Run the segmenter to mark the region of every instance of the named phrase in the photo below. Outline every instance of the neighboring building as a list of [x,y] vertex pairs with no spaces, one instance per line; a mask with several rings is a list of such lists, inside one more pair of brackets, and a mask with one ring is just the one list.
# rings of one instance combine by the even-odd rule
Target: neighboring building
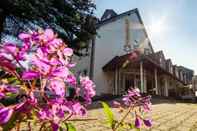
[[192,88],[195,93],[196,97],[197,95],[197,76],[195,75],[192,79]]
[[[171,60],[165,58],[163,51],[154,52],[143,23],[139,13],[137,9],[132,10],[128,11],[121,14],[117,14],[112,10],[106,10],[97,25],[97,31],[98,35],[91,41],[89,53],[91,55],[79,60],[80,65],[76,69],[82,71],[82,73],[85,68],[87,72],[94,81],[96,85],[96,89],[97,95],[110,94],[117,95],[121,95],[125,93],[130,87],[137,87],[144,93],[154,94],[162,96],[176,96],[181,94],[177,90],[191,83],[191,76],[193,75],[193,71],[184,67],[180,66],[173,65]],[[132,55],[136,55],[134,60]],[[136,52],[137,49],[140,52]]]
[[194,71],[185,67],[181,66],[178,67],[179,71],[179,74],[182,80],[187,84],[192,84],[192,79],[194,75]]

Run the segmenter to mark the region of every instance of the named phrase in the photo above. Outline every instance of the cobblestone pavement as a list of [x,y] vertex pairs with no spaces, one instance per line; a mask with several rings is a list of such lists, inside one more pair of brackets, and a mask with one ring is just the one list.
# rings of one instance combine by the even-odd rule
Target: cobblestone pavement
[[[152,109],[152,111],[151,115],[153,119],[153,127],[149,129],[142,129],[142,131],[197,131],[197,104],[179,103],[171,102],[167,101],[163,101],[159,103],[161,104],[153,104]],[[94,119],[96,118],[98,120],[84,121],[76,121],[72,122],[76,127],[78,131],[113,131],[108,127],[106,125],[105,114],[103,113],[103,109],[98,107],[96,108],[90,109],[88,110],[88,114],[86,118],[90,119]],[[114,108],[113,111],[115,114],[116,118],[121,118],[119,113],[117,113],[117,109]],[[34,126],[33,131],[38,131],[38,128]],[[132,120],[131,116],[130,118],[127,119],[128,122]],[[21,131],[26,131],[24,127]],[[124,115],[124,112],[121,114]],[[97,105],[99,104],[94,104]],[[127,131],[129,130],[124,130]]]
[[[160,103],[162,104],[157,104],[153,105],[152,117],[154,122],[152,128],[148,129],[141,129],[144,131],[192,131],[197,131],[197,104],[179,103]],[[96,109],[93,109],[89,110],[88,118],[96,118],[99,120],[84,122],[74,122],[74,123],[79,131],[112,131],[106,126],[104,126],[105,120],[105,116],[101,107]],[[116,114],[116,118],[120,118],[119,114],[117,113]],[[117,110],[113,109],[114,112],[117,112]]]

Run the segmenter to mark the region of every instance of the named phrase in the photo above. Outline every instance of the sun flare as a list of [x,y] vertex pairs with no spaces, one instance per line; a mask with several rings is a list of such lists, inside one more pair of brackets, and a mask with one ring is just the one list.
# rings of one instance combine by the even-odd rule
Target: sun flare
[[156,20],[154,20],[152,19],[148,27],[148,29],[151,35],[156,36],[164,34],[164,33],[167,28],[165,17],[161,17],[163,18],[160,18]]

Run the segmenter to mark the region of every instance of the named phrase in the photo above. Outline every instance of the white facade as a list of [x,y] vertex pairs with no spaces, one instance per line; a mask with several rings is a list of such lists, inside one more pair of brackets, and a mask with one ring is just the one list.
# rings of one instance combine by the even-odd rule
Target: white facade
[[88,49],[83,49],[82,52],[84,54],[88,54],[84,56],[79,56],[75,55],[72,57],[72,61],[76,63],[76,67],[74,69],[74,73],[75,71],[77,75],[88,75],[89,77],[90,71],[91,66],[90,68],[91,58],[91,50],[92,52],[91,48],[91,44],[90,42],[89,47]]
[[124,50],[124,46],[126,43],[126,35],[128,35],[126,29],[125,20],[128,20],[130,24],[129,33],[130,34],[129,39],[129,44],[130,44],[132,48],[138,48],[138,47],[143,45],[142,49],[146,48],[152,51],[151,47],[149,45],[149,40],[146,36],[145,32],[144,31],[144,27],[141,23],[139,18],[135,11],[132,11],[131,13],[116,19],[108,23],[106,23],[100,26],[97,30],[98,36],[96,37],[95,44],[94,65],[93,79],[96,84],[97,88],[96,89],[97,95],[107,94],[113,92],[113,86],[117,83],[115,82],[114,81],[114,75],[113,73],[109,73],[103,72],[102,67],[106,64],[116,56],[121,56],[127,53]]
[[[75,69],[75,71],[83,75],[89,75],[96,85],[96,95],[99,96],[107,94],[120,95],[124,94],[130,87],[139,87],[142,93],[149,93],[162,96],[172,96],[176,95],[177,89],[183,84],[177,80],[179,75],[176,66],[173,67],[171,60],[166,66],[166,61],[164,56],[162,52],[156,54],[152,49],[150,41],[146,33],[145,28],[140,17],[138,10],[135,9],[130,11],[117,15],[111,18],[105,19],[98,24],[97,33],[96,37],[92,40],[88,52],[88,56],[80,58],[74,55],[74,58],[77,62],[77,66]],[[110,65],[115,67],[112,71],[104,71],[103,67],[109,64],[115,57],[124,56],[129,53],[136,49],[140,50],[141,56],[148,56],[151,54],[155,55],[156,59],[159,61],[158,65],[151,61],[147,61],[147,58],[143,63],[143,59],[140,60],[138,67],[133,68],[131,63],[127,68],[121,68],[114,65],[118,64]]]

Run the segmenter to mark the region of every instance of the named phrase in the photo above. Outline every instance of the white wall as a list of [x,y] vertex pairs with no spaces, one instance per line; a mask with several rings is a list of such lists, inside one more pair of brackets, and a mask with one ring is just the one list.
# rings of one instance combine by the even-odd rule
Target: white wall
[[85,48],[84,50],[83,48],[82,52],[83,54],[87,53],[88,54],[87,56],[83,56],[79,57],[80,56],[73,55],[72,60],[72,61],[76,63],[76,67],[73,68],[74,71],[78,76],[81,71],[82,74],[80,75],[85,75],[83,74],[84,70],[87,70],[87,74],[85,74],[89,76],[90,70],[91,55],[91,43],[89,44],[88,53]]
[[102,67],[106,64],[116,56],[120,56],[125,54],[123,47],[125,43],[125,39],[126,35],[125,30],[125,18],[129,19],[130,23],[130,34],[131,42],[129,43],[134,43],[135,40],[140,41],[138,42],[144,43],[145,48],[150,48],[147,43],[148,42],[149,42],[145,35],[144,30],[143,32],[143,27],[140,23],[136,14],[134,13],[133,13],[131,14],[123,17],[114,21],[101,26],[97,31],[99,37],[96,38],[95,43],[95,50],[94,71],[94,80],[96,84],[96,87],[97,95],[100,95],[104,93],[112,93],[111,91],[113,87],[111,86],[110,86],[113,81],[112,79],[113,75],[107,75],[104,71],[103,73]]

